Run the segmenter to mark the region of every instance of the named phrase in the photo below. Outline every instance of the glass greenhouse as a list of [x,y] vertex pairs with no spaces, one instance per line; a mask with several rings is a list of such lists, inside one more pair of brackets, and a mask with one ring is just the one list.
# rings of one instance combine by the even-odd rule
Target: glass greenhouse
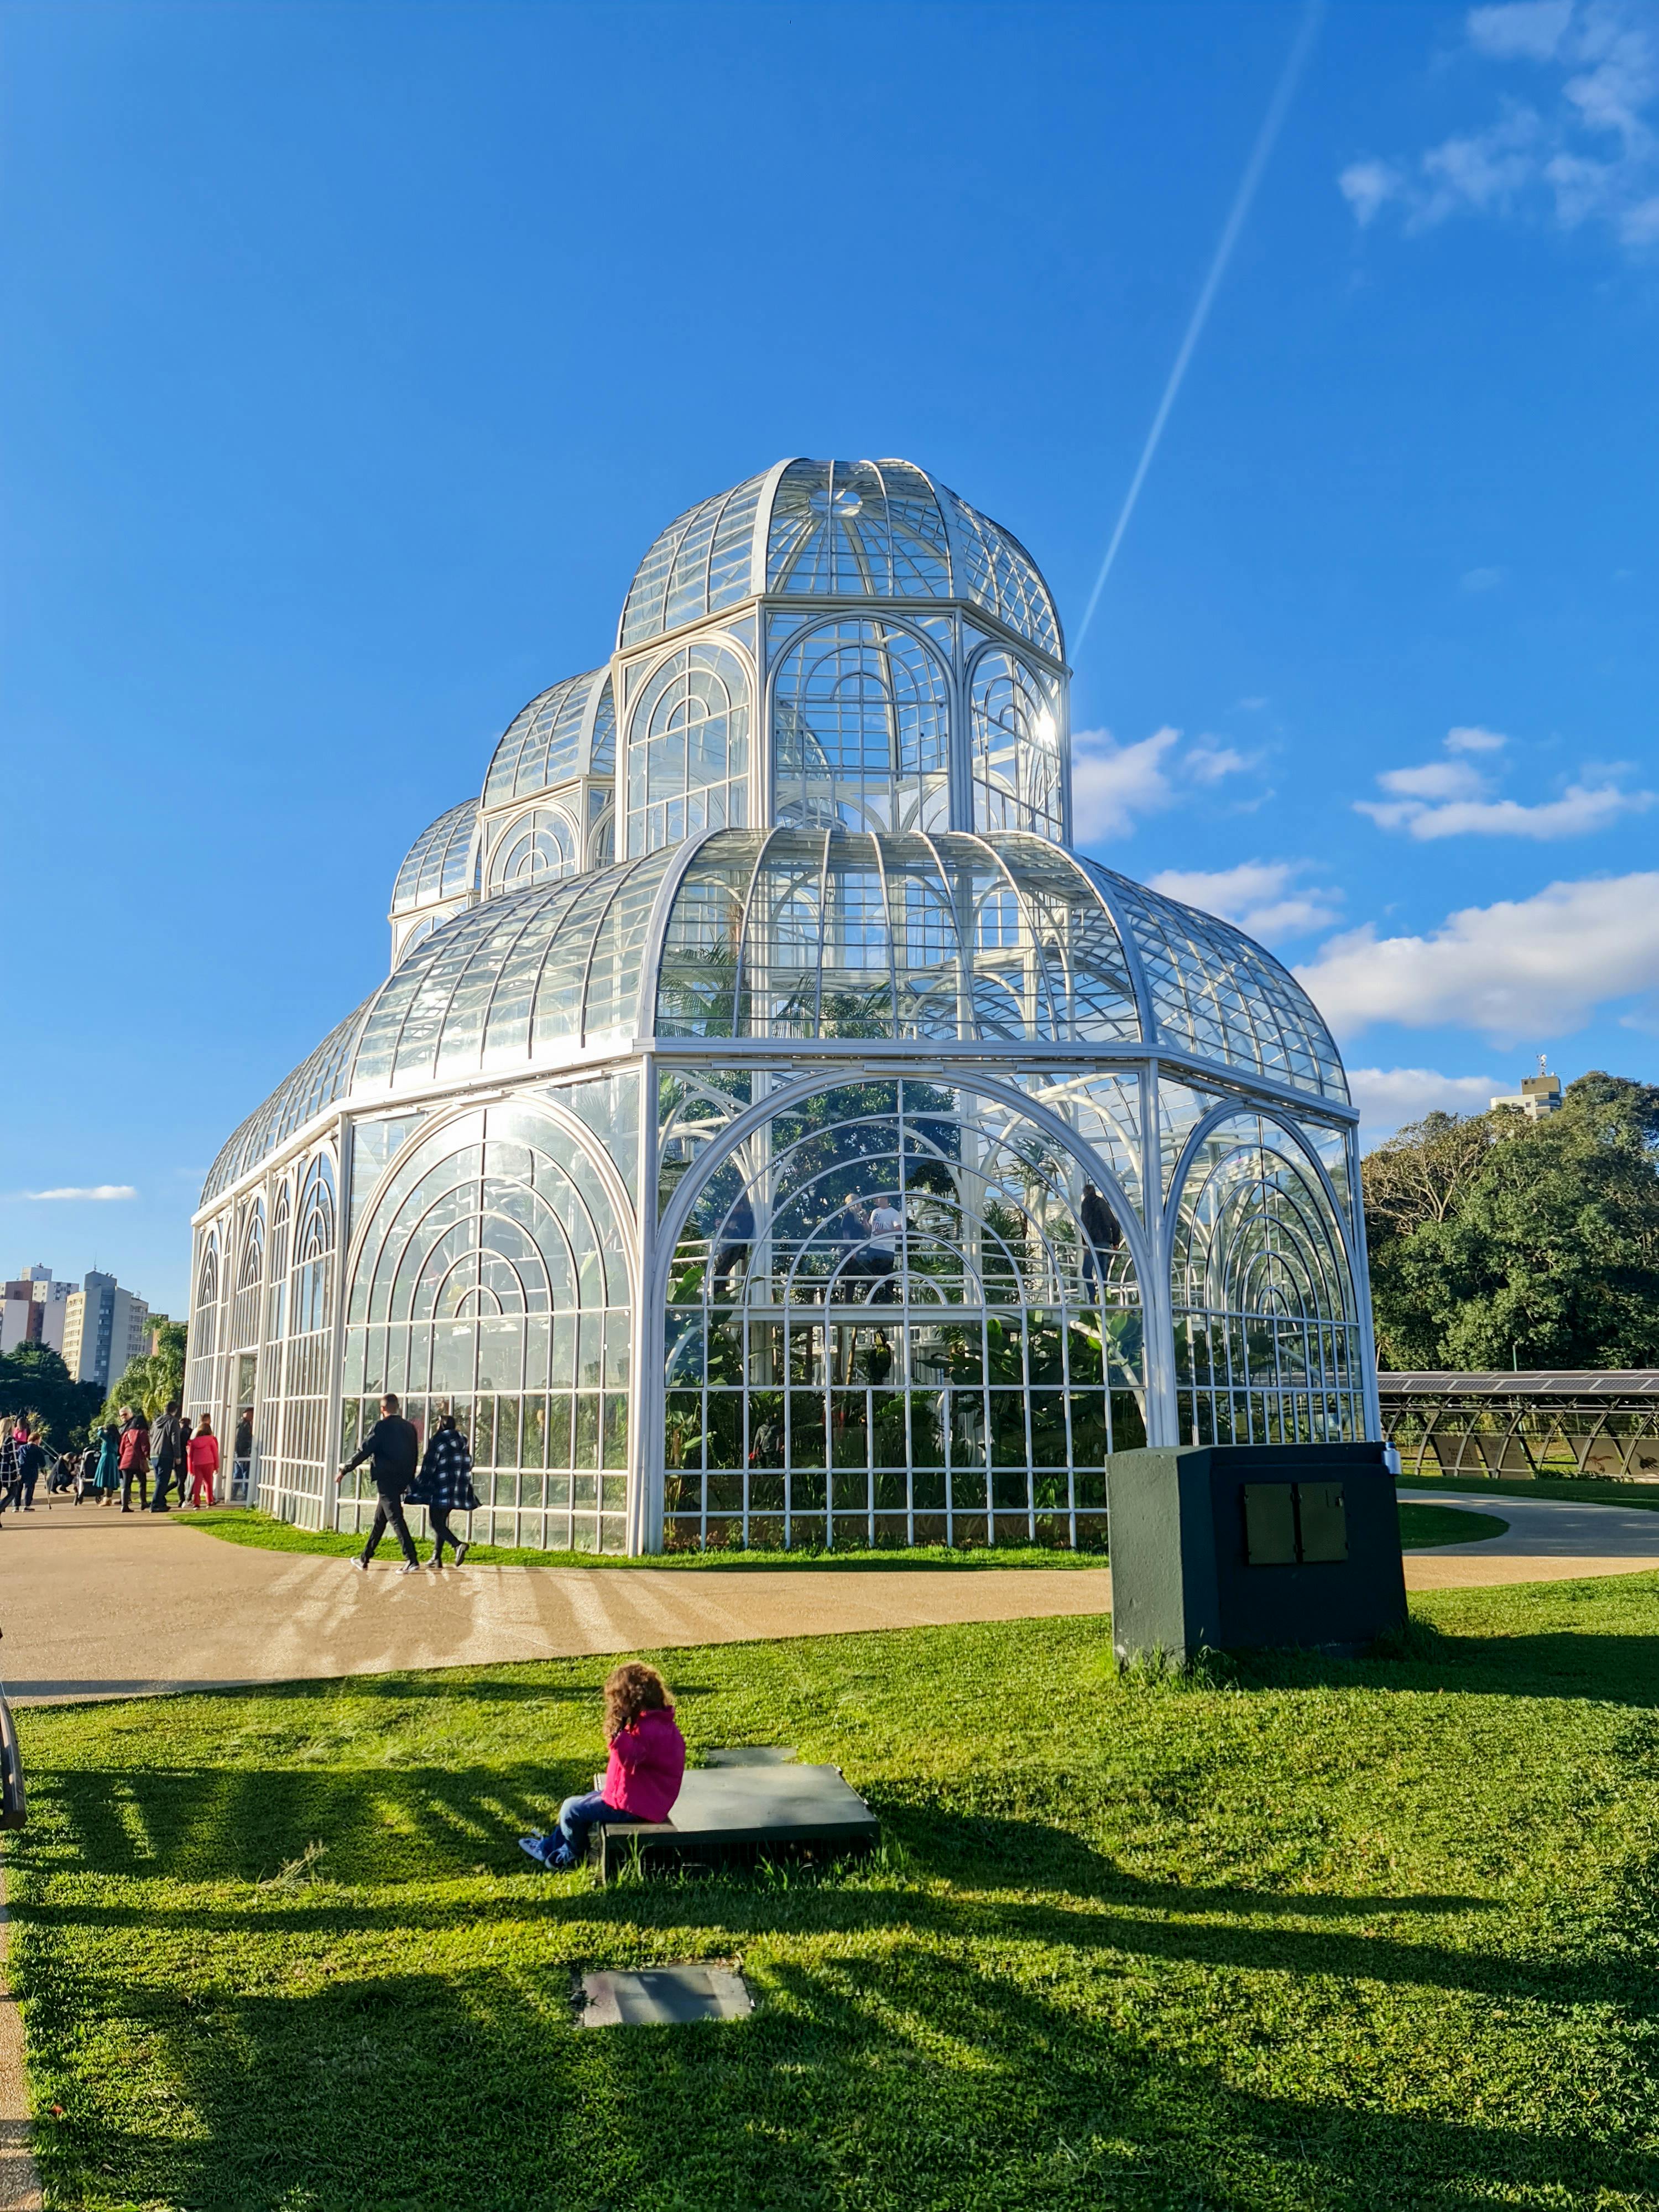
[[421,1426],[447,1401],[473,1441],[480,1540],[638,1553],[687,1546],[1097,1543],[1103,1534],[1105,1455],[1140,1443],[1293,1441],[1378,1436],[1353,1109],[1327,1026],[1287,970],[1240,932],[1071,852],[1066,672],[1060,622],[1041,573],[1015,538],[910,463],[793,460],[691,509],[650,546],[627,594],[610,660],[542,691],[507,726],[478,789],[419,835],[392,881],[390,975],[224,1144],[196,1214],[190,1403],[228,1435],[244,1413],[250,1496],[302,1524],[356,1523],[366,1509],[331,1480],[391,1389]]

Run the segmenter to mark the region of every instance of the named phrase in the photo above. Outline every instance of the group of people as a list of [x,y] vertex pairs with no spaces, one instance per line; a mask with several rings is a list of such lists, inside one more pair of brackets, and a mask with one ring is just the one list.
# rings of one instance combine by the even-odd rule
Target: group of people
[[[868,1284],[865,1303],[890,1303],[895,1294],[901,1241],[908,1225],[897,1194],[876,1194],[867,1208],[860,1192],[851,1191],[822,1234],[836,1255],[834,1279],[842,1285],[842,1297],[851,1296],[850,1285]],[[747,1265],[756,1237],[755,1216],[748,1195],[741,1194],[725,1216],[710,1270],[710,1286],[715,1297],[734,1297],[738,1269]]]
[[449,1516],[477,1510],[481,1503],[471,1481],[471,1462],[467,1437],[461,1432],[453,1411],[442,1406],[422,1457],[418,1429],[402,1414],[398,1396],[389,1393],[380,1401],[380,1413],[355,1456],[338,1470],[337,1486],[357,1467],[368,1462],[376,1493],[376,1510],[364,1549],[353,1564],[365,1572],[388,1528],[395,1534],[404,1555],[403,1574],[416,1572],[421,1564],[405,1516],[405,1504],[425,1508],[434,1541],[429,1567],[441,1569],[446,1546],[457,1566],[465,1561],[470,1541],[453,1534]]
[[153,1425],[142,1407],[122,1407],[118,1420],[104,1424],[89,1444],[78,1472],[82,1494],[92,1494],[100,1506],[107,1506],[119,1491],[122,1512],[132,1512],[135,1487],[140,1510],[169,1511],[169,1496],[175,1489],[179,1507],[187,1502],[199,1510],[216,1503],[216,1480],[220,1467],[220,1449],[209,1415],[200,1415],[193,1429],[179,1401],[173,1401]]
[[6,1417],[0,1424],[0,1520],[7,1510],[33,1510],[35,1488],[50,1457],[41,1431],[31,1426],[27,1417]]

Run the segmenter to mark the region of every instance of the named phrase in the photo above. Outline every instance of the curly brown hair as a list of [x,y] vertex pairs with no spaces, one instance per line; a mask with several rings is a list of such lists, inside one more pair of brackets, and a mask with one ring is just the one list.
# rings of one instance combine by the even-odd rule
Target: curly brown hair
[[673,1710],[667,1684],[658,1670],[644,1662],[630,1662],[616,1667],[605,1681],[604,1733],[607,1741],[635,1723],[646,1710]]

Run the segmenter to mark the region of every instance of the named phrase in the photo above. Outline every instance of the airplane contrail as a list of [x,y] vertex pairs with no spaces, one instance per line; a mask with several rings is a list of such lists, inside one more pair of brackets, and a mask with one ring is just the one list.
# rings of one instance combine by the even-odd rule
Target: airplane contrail
[[1089,629],[1189,362],[1308,59],[1324,11],[1324,0],[1305,0],[1303,15],[1285,66],[1242,176],[1212,261],[1168,379],[1078,631],[1070,643],[1074,656]]

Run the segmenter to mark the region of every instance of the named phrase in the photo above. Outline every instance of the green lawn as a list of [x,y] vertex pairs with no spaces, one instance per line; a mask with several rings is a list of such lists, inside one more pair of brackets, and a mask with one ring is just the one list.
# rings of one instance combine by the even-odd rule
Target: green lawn
[[[49,2205],[234,2212],[1006,2212],[1008,2207],[1146,2212],[1456,2212],[1504,2205],[1620,2212],[1659,2205],[1659,1576],[1419,1599],[1407,1656],[1347,1664],[1287,1657],[1186,1683],[1115,1674],[1099,1619],[931,1630],[661,1654],[692,1745],[782,1741],[842,1764],[886,1825],[886,1855],[859,1869],[617,1887],[535,1872],[513,1840],[592,1771],[602,1659],[27,1713],[20,1717],[34,1792],[31,1827],[9,1844],[15,1943]],[[757,1993],[755,2017],[732,2026],[578,2033],[571,1978],[586,1966],[735,1957]]]
[[1398,1507],[1402,1548],[1406,1550],[1480,1541],[1504,1534],[1510,1524],[1495,1515],[1429,1504],[1406,1502]]
[[[787,1567],[793,1569],[990,1569],[1027,1566],[1061,1568],[1098,1567],[1106,1564],[1104,1555],[1036,1547],[1002,1546],[974,1549],[836,1550],[805,1546],[789,1551],[680,1551],[652,1558],[650,1565],[677,1570],[726,1571]],[[258,1510],[238,1509],[184,1512],[180,1524],[234,1542],[272,1549],[345,1557],[362,1549],[362,1534],[307,1531]],[[1499,1534],[1507,1524],[1492,1517],[1449,1508],[1409,1504],[1401,1507],[1402,1541],[1407,1547],[1474,1540]],[[478,1545],[468,1555],[477,1564],[536,1565],[544,1566],[624,1568],[639,1564],[620,1556]],[[395,1540],[386,1538],[381,1548],[387,1556],[395,1556]]]

